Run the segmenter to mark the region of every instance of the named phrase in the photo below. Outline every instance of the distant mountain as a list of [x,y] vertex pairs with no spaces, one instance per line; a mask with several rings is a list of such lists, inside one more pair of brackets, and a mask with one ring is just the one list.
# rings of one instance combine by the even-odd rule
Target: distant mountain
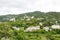
[[14,18],[19,19],[24,17],[25,15],[30,16],[34,16],[36,18],[41,18],[41,17],[50,19],[54,18],[58,20],[60,20],[60,12],[48,12],[46,13],[38,11],[34,11],[34,12],[23,13],[18,15],[12,15],[12,14],[0,16],[0,21],[7,21],[12,18]]
[[35,12],[31,12],[25,13],[18,15],[18,18],[20,18],[26,15],[29,16],[41,17],[45,15],[45,13],[44,12],[36,11]]

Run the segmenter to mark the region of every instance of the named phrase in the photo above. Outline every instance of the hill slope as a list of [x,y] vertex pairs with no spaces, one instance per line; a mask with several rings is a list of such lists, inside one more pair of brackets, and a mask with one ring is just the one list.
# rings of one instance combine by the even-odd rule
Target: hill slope
[[0,16],[0,21],[7,21],[9,19],[14,18],[19,19],[25,16],[25,15],[30,16],[34,16],[36,18],[41,18],[41,17],[50,19],[54,18],[58,20],[60,20],[60,12],[50,12],[46,13],[38,11],[34,11],[36,12],[30,12],[17,15],[8,15]]

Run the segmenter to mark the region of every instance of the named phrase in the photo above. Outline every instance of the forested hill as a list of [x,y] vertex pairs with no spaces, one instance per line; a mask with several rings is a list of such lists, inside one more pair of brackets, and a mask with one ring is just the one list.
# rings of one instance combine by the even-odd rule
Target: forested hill
[[14,15],[10,14],[8,15],[1,15],[0,17],[0,21],[4,22],[9,20],[10,19],[15,17],[16,19],[17,15]]
[[50,19],[55,18],[56,19],[60,19],[60,12],[48,12],[46,13],[38,11],[34,11],[34,12],[23,13],[18,15],[6,15],[0,16],[0,21],[8,21],[8,19],[14,18],[19,19],[24,17],[25,15],[30,16],[34,16],[36,18],[42,18],[40,17],[45,18],[50,18],[48,19],[52,18]]

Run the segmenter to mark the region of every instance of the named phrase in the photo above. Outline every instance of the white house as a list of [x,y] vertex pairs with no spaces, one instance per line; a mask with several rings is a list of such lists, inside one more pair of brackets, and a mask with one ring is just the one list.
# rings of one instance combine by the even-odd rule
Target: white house
[[2,37],[1,40],[10,40],[10,38],[8,37]]
[[47,27],[43,27],[43,28],[45,31],[49,31],[49,27],[45,26]]
[[30,18],[29,18],[27,19],[26,20],[26,21],[30,21]]
[[51,28],[54,29],[60,29],[60,25],[52,25]]
[[29,18],[26,14],[24,17],[25,20],[25,18]]
[[40,30],[40,26],[32,26],[30,27],[29,27],[25,30],[23,31],[26,32],[30,32],[38,30]]
[[11,18],[10,21],[15,21],[15,18]]
[[20,28],[15,26],[13,28],[16,30],[20,30]]
[[40,22],[39,25],[43,26],[42,25],[44,24]]
[[33,16],[30,18],[33,19],[35,17]]

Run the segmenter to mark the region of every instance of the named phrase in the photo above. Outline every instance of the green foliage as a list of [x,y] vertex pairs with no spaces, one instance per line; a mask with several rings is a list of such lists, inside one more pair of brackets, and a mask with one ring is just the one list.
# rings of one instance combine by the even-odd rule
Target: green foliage
[[[29,12],[29,13],[20,14],[20,15],[7,15],[7,16],[0,16],[0,20],[1,22],[0,22],[0,40],[5,37],[6,39],[5,40],[8,38],[9,38],[10,40],[60,40],[60,29],[54,29],[52,31],[49,31],[48,32],[43,29],[43,27],[47,26],[50,27],[51,25],[54,25],[54,24],[60,24],[60,12],[48,12],[49,13],[39,12],[39,11],[35,11],[35,12]],[[31,26],[40,26],[41,28],[40,30],[37,30],[32,32],[24,32],[25,29]],[[27,18],[24,19],[23,17],[26,15],[28,16],[31,17],[31,16],[34,16],[35,18],[29,20],[29,21],[27,21]],[[14,18],[14,17],[16,18],[16,21],[10,21],[6,19],[7,18],[10,19],[10,18]],[[13,28],[14,26],[19,28],[19,30],[17,30]],[[39,23],[42,23],[42,25],[39,24]],[[23,18],[24,20],[21,20]],[[43,18],[42,20],[41,18]],[[56,21],[58,22],[56,23]],[[9,17],[8,16],[9,16]],[[5,19],[4,18],[5,18]],[[38,18],[39,18],[39,19]],[[38,20],[37,19],[38,19]]]

